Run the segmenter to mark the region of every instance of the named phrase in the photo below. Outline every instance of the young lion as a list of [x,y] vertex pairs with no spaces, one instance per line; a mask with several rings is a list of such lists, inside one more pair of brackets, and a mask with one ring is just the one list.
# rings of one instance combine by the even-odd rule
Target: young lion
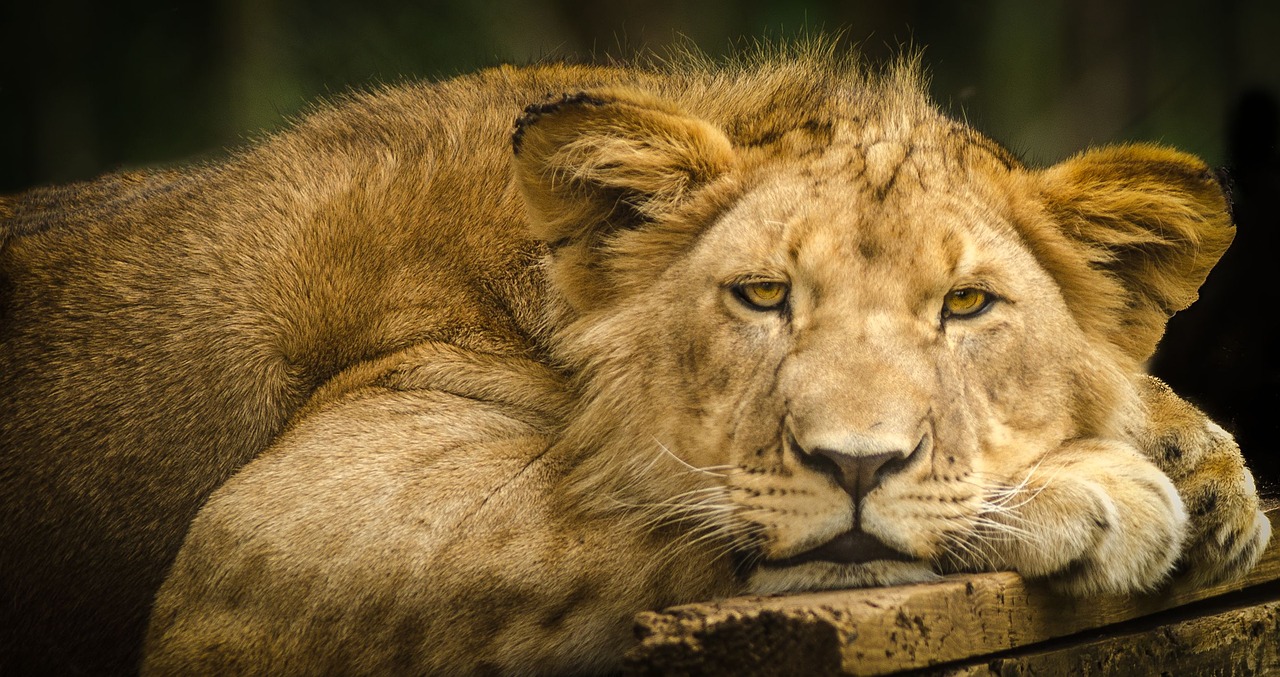
[[[1145,144],[1090,151],[1047,170],[1034,170],[929,104],[910,62],[876,76],[817,49],[723,65],[499,68],[455,80],[378,91],[314,113],[290,130],[221,163],[173,173],[122,174],[79,186],[35,191],[1,202],[0,299],[0,567],[9,639],[0,669],[127,670],[136,663],[147,611],[145,673],[591,672],[617,668],[636,611],[717,596],[919,581],[947,571],[1014,569],[1079,595],[1153,589],[1181,563],[1201,581],[1236,575],[1252,566],[1270,531],[1232,438],[1141,371],[1171,313],[1186,306],[1233,236],[1221,189],[1198,159]],[[1214,506],[1190,523],[1187,509]]]

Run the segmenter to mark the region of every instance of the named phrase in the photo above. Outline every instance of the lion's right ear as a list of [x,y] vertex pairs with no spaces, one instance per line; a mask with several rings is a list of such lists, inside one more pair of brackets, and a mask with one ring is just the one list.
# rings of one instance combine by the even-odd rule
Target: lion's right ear
[[[720,129],[705,121],[683,113],[673,105],[651,95],[624,88],[609,88],[571,94],[528,107],[518,121],[513,139],[515,177],[526,202],[532,234],[547,243],[555,256],[560,286],[572,296],[574,288],[596,286],[605,281],[590,274],[599,267],[600,245],[619,231],[640,229],[673,211],[704,186],[728,170],[734,158],[730,141]],[[606,289],[584,290],[586,294],[601,294]]]
[[1091,259],[1091,265],[1119,285],[1113,290],[1079,288],[1072,291],[1091,307],[1115,306],[1111,321],[1096,322],[1104,335],[1138,363],[1151,356],[1170,316],[1190,305],[1197,297],[1197,290],[1233,239],[1234,229],[1224,191],[1209,168],[1199,158],[1159,146],[1138,144],[1089,150],[1039,174],[1043,202],[1062,233]]

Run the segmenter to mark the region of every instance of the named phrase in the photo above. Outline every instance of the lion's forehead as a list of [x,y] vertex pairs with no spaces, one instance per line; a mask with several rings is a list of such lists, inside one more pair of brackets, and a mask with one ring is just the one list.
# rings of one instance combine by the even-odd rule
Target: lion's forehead
[[792,142],[771,144],[755,156],[761,165],[789,162],[801,167],[806,174],[821,180],[841,176],[856,178],[857,189],[879,199],[885,199],[902,178],[927,190],[944,189],[957,178],[978,171],[995,175],[1016,173],[1021,170],[1019,163],[1008,151],[969,127],[948,118],[931,109],[906,111],[890,108],[848,117],[841,116],[822,125],[823,134],[814,136],[807,144],[780,134]]
[[940,116],[926,119],[894,118],[889,122],[845,120],[835,125],[837,131],[819,147],[777,144],[772,152],[757,153],[748,165],[751,185],[775,185],[773,192],[790,192],[792,200],[779,200],[784,209],[794,209],[797,204],[810,206],[808,211],[871,217],[863,220],[864,232],[879,224],[892,230],[913,212],[972,213],[975,207],[989,209],[994,196],[1007,197],[1017,189],[1024,172],[1001,147],[966,127]]
[[830,284],[837,284],[851,276],[877,275],[882,280],[929,286],[928,280],[946,280],[973,267],[985,251],[1006,259],[1025,247],[1002,211],[1003,186],[986,172],[961,172],[949,167],[951,149],[931,146],[912,147],[898,140],[881,140],[869,146],[832,147],[817,161],[789,166],[780,165],[754,178],[753,186],[729,214],[734,241],[747,243],[744,256],[768,261],[780,268],[831,277]]

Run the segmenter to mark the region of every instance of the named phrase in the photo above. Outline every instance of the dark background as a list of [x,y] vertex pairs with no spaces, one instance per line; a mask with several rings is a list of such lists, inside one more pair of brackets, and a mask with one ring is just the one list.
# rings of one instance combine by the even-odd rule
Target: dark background
[[49,0],[0,7],[0,194],[38,184],[87,178],[105,171],[210,158],[280,126],[315,100],[360,87],[418,77],[438,78],[488,65],[553,57],[600,58],[687,40],[716,55],[757,38],[836,30],[872,60],[883,60],[907,45],[923,47],[937,101],[1037,165],[1055,162],[1089,145],[1128,140],[1160,141],[1198,154],[1231,176],[1239,228],[1236,243],[1203,291],[1203,301],[1176,318],[1152,369],[1238,434],[1250,461],[1271,486],[1280,485],[1280,426],[1274,413],[1280,402],[1276,285],[1280,192],[1277,97],[1280,93],[1280,3],[1274,0],[1164,1],[825,1],[739,0],[706,4],[689,0],[521,0],[413,2],[310,0],[149,1]]

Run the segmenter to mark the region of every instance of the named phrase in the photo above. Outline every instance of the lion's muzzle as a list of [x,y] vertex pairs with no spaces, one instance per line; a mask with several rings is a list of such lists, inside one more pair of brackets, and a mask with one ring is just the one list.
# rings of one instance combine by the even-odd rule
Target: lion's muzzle
[[768,562],[769,566],[782,567],[817,561],[854,564],[878,560],[912,561],[917,558],[892,547],[863,529],[862,508],[867,496],[886,479],[918,463],[931,452],[932,435],[927,430],[918,436],[916,443],[910,447],[900,441],[906,437],[898,435],[849,434],[840,436],[839,443],[807,448],[797,441],[793,433],[788,434],[788,445],[805,465],[832,478],[837,485],[849,495],[853,511],[852,528],[813,548],[787,558]]

